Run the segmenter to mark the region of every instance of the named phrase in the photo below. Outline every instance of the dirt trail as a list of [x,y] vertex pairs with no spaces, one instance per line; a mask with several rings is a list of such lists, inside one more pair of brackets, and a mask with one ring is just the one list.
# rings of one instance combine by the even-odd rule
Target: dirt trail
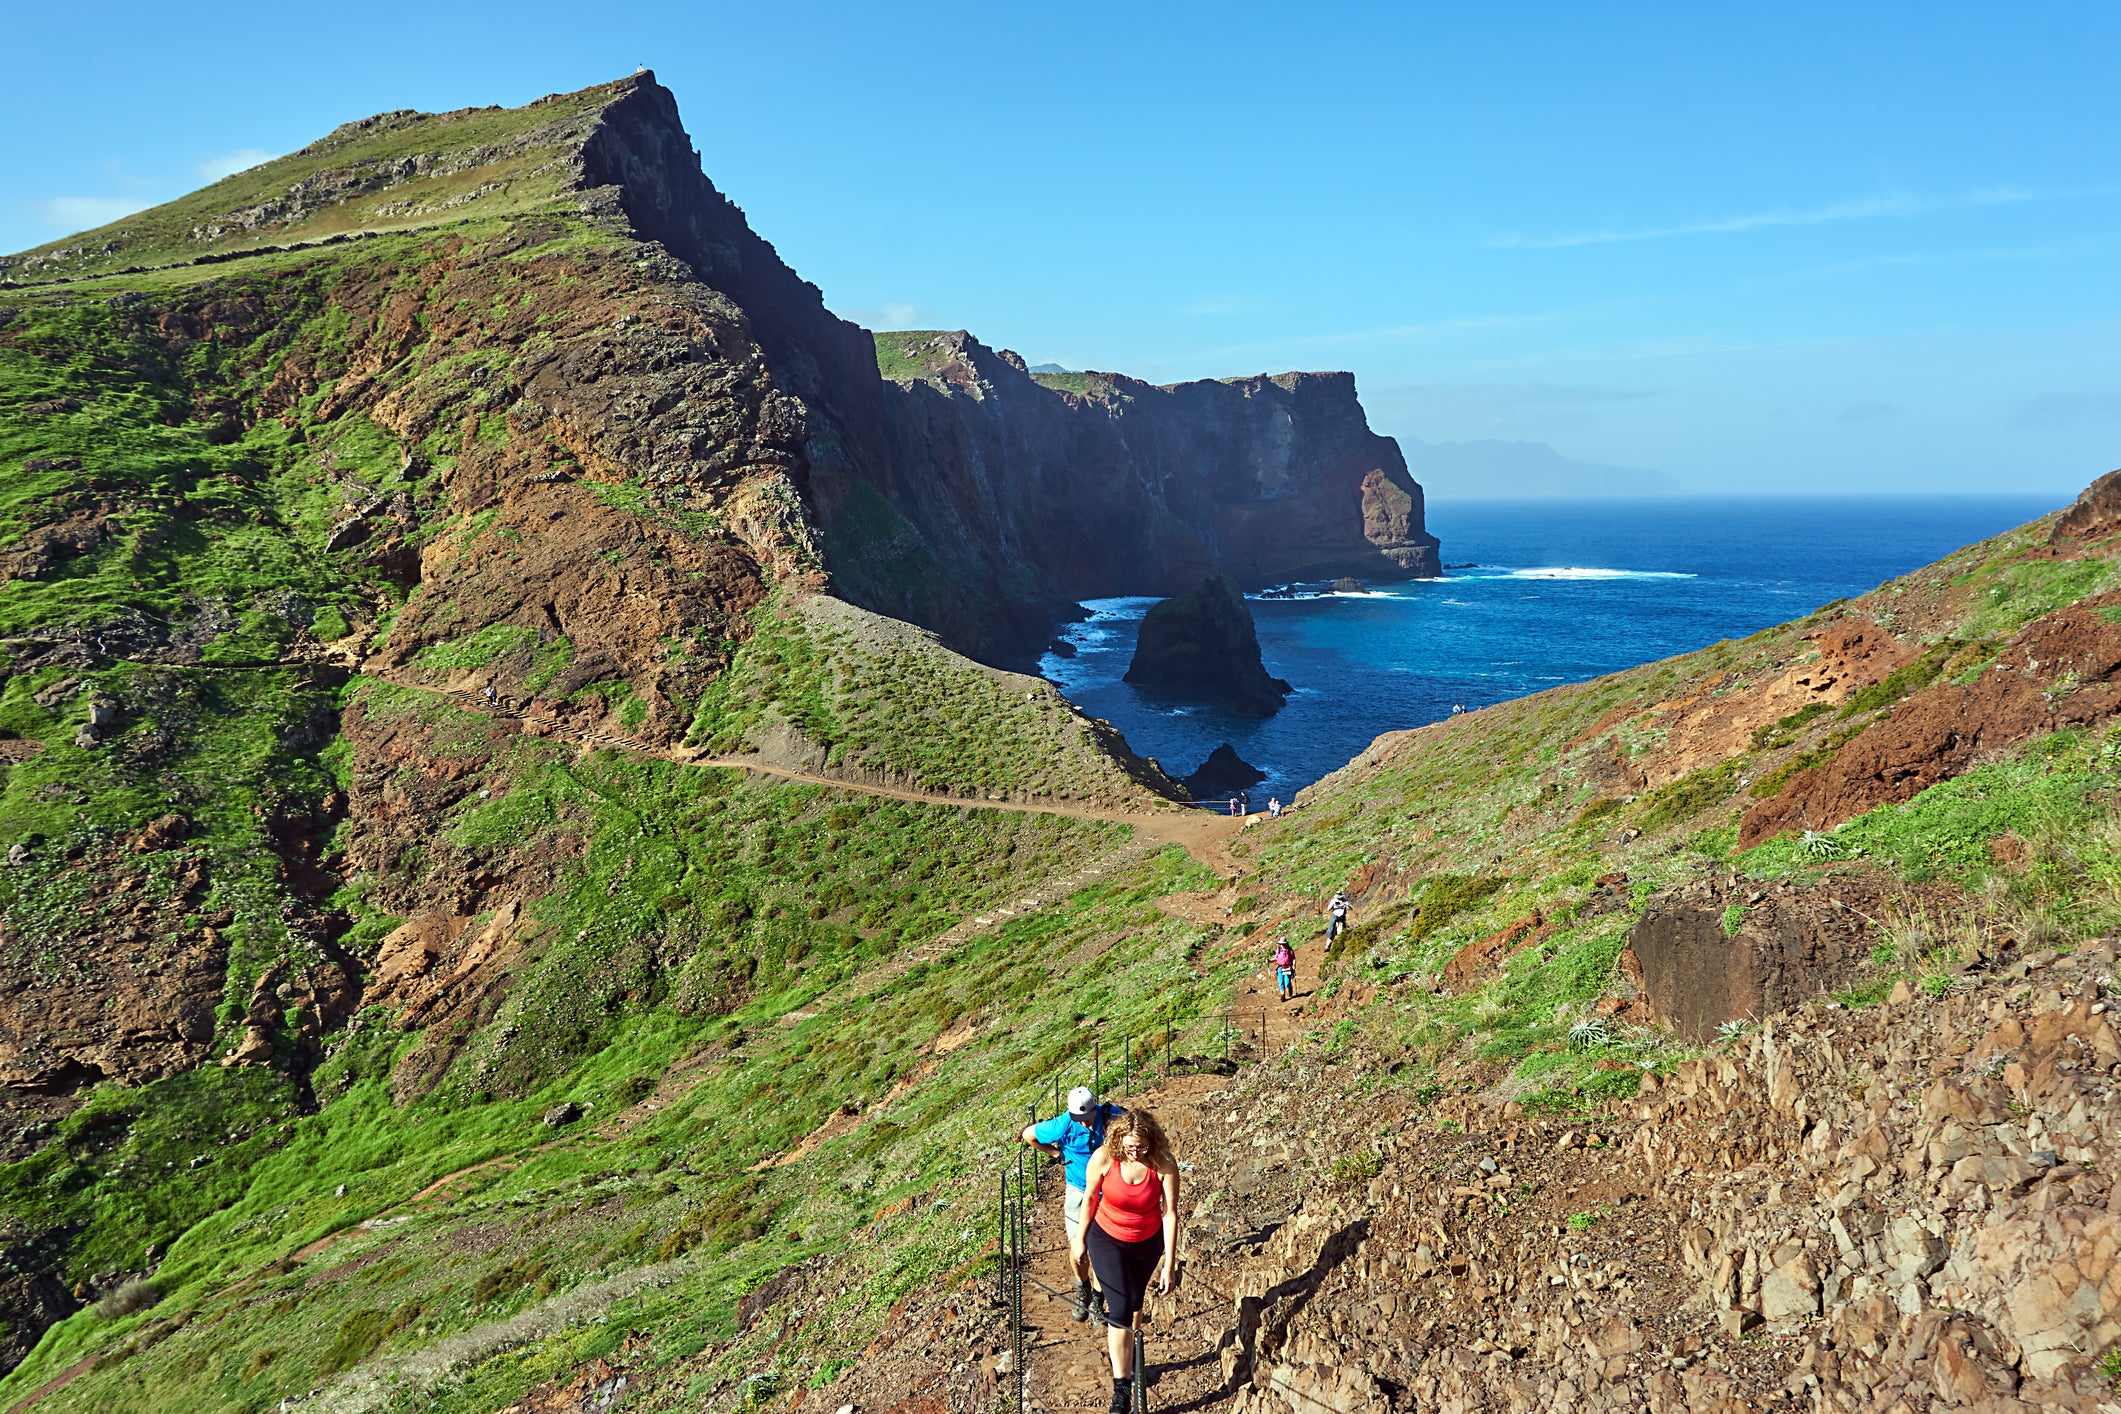
[[1151,810],[1132,810],[1057,802],[1032,802],[966,797],[815,774],[747,758],[715,756],[694,748],[661,746],[587,730],[563,728],[545,719],[532,718],[502,702],[489,703],[474,693],[406,681],[364,669],[379,680],[452,698],[467,709],[536,725],[540,737],[617,750],[681,764],[743,770],[780,779],[910,802],[1019,813],[1060,815],[1069,818],[1127,824],[1153,845],[1178,845],[1205,866],[1226,877],[1235,871],[1228,844],[1244,826],[1244,820],[1177,805]]
[[[1111,1385],[1104,1329],[1096,1320],[1079,1324],[1069,1318],[1075,1279],[1068,1263],[1062,1213],[1064,1178],[1059,1162],[1042,1163],[1033,1218],[1024,1300],[1027,1400],[1031,1409],[1046,1411],[1103,1411],[1108,1407]],[[1170,1299],[1152,1298],[1145,1342],[1152,1409],[1202,1409],[1220,1388],[1223,1373],[1212,1339],[1221,1332],[1198,1321],[1205,1308],[1222,1309],[1214,1293],[1188,1290],[1184,1277],[1186,1223],[1179,1223],[1181,1281]],[[1205,1151],[1207,1114],[1228,1083],[1221,1075],[1183,1075],[1114,1099],[1130,1108],[1152,1110],[1165,1128],[1182,1163],[1181,1212],[1187,1211],[1201,1198],[1192,1171],[1212,1168],[1212,1155]]]
[[[1103,1331],[1095,1321],[1078,1325],[1069,1318],[1075,1276],[1068,1264],[1062,1214],[1064,1179],[1060,1163],[1045,1162],[1040,1170],[1024,1301],[1028,1405],[1040,1411],[1103,1411],[1109,1402],[1110,1376]],[[1150,1301],[1146,1353],[1152,1408],[1161,1411],[1206,1411],[1226,1402],[1219,1346],[1230,1296],[1186,1275],[1187,1223],[1179,1224],[1180,1282],[1172,1297]],[[1216,1187],[1223,1128],[1212,1113],[1230,1082],[1213,1074],[1176,1076],[1117,1099],[1128,1107],[1151,1109],[1162,1122],[1185,1169],[1181,1192],[1182,1214]],[[1272,970],[1264,961],[1277,928],[1267,926],[1243,942],[1258,947],[1262,965],[1234,992],[1227,1023],[1241,1033],[1260,1062],[1296,1045],[1314,1011],[1326,945],[1321,935],[1299,945],[1292,1001],[1280,1003]],[[1223,893],[1167,896],[1169,911],[1200,921],[1222,922],[1230,900]],[[1292,943],[1312,921],[1301,911],[1287,921]]]

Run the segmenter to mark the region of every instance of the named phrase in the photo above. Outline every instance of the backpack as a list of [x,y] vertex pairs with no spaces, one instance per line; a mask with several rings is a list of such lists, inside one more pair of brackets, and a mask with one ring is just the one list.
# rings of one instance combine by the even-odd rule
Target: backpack
[[1273,963],[1279,969],[1284,969],[1292,967],[1295,959],[1293,953],[1285,943],[1278,946],[1273,956]]

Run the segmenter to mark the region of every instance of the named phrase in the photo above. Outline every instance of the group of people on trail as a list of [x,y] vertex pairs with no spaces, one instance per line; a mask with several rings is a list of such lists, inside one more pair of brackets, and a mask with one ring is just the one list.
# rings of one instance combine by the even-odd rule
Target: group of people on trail
[[[1296,956],[1286,936],[1277,937],[1270,961],[1275,971],[1279,1001],[1287,1002],[1292,999]],[[1349,901],[1344,892],[1336,892],[1327,906],[1328,921],[1327,938],[1329,943],[1338,937],[1348,926]]]
[[1127,1414],[1134,1371],[1133,1329],[1153,1283],[1159,1295],[1169,1295],[1174,1283],[1180,1174],[1169,1141],[1156,1117],[1147,1110],[1128,1110],[1100,1099],[1090,1087],[1077,1087],[1069,1093],[1066,1112],[1025,1127],[1021,1141],[1062,1157],[1067,1177],[1063,1211],[1071,1265],[1078,1280],[1070,1317],[1081,1323],[1096,1313],[1105,1327],[1113,1388],[1110,1411]]
[[[1159,1295],[1169,1295],[1175,1282],[1180,1176],[1172,1146],[1157,1118],[1149,1110],[1129,1110],[1100,1098],[1092,1088],[1080,1085],[1068,1093],[1066,1111],[1024,1127],[1020,1141],[1063,1159],[1066,1177],[1063,1216],[1076,1287],[1070,1313],[1073,1320],[1086,1323],[1094,1313],[1105,1327],[1112,1382],[1111,1414],[1129,1414],[1135,1357],[1133,1332],[1152,1286]],[[1296,956],[1285,935],[1277,939],[1272,957],[1281,1001],[1292,997]],[[1344,892],[1336,892],[1327,907],[1329,941],[1346,929],[1350,903]]]
[[1238,817],[1249,814],[1249,797],[1248,793],[1241,792],[1229,798],[1228,805],[1228,813],[1233,817]]

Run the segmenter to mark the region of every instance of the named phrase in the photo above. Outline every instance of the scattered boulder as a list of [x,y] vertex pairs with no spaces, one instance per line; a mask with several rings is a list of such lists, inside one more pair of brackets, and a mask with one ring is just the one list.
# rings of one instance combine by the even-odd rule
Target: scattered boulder
[[580,1118],[583,1112],[579,1104],[572,1101],[563,1101],[547,1110],[542,1117],[542,1123],[548,1127],[556,1129],[574,1122]]
[[155,818],[129,841],[134,852],[147,853],[173,848],[187,840],[191,823],[182,815],[170,813]]
[[243,1039],[234,1051],[223,1058],[222,1063],[224,1067],[267,1063],[275,1054],[275,1045],[265,1029],[257,1025],[251,1025],[246,1028]]
[[1209,800],[1230,795],[1258,784],[1266,779],[1265,773],[1243,760],[1229,742],[1217,746],[1196,771],[1184,778],[1183,782],[1195,800]]
[[1191,700],[1210,702],[1242,715],[1269,716],[1280,710],[1292,686],[1265,673],[1252,617],[1237,584],[1225,576],[1209,576],[1195,590],[1154,604],[1141,623],[1135,654],[1124,680]]

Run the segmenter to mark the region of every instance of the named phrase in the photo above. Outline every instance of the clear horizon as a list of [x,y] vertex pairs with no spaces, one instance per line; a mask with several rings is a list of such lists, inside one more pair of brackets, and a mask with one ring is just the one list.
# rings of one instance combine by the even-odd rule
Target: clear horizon
[[640,6],[582,30],[576,11],[540,2],[481,12],[384,3],[359,27],[336,16],[237,3],[211,25],[127,1],[23,12],[10,29],[23,62],[0,102],[13,141],[0,189],[0,247],[23,249],[157,203],[379,110],[516,104],[650,67],[674,91],[709,175],[836,311],[871,327],[961,327],[1033,361],[1116,370],[1161,382],[1303,368],[1353,369],[1375,428],[1405,440],[1539,442],[1574,460],[1670,475],[1690,494],[2040,491],[2065,497],[2121,461],[2121,311],[2112,232],[2121,204],[2103,62],[2121,39],[2121,13],[2085,3],[2007,14],[1977,5],[1783,8],[1767,16],[1670,7],[1510,14],[1338,5],[1301,16],[1251,5],[904,18],[854,6]]

